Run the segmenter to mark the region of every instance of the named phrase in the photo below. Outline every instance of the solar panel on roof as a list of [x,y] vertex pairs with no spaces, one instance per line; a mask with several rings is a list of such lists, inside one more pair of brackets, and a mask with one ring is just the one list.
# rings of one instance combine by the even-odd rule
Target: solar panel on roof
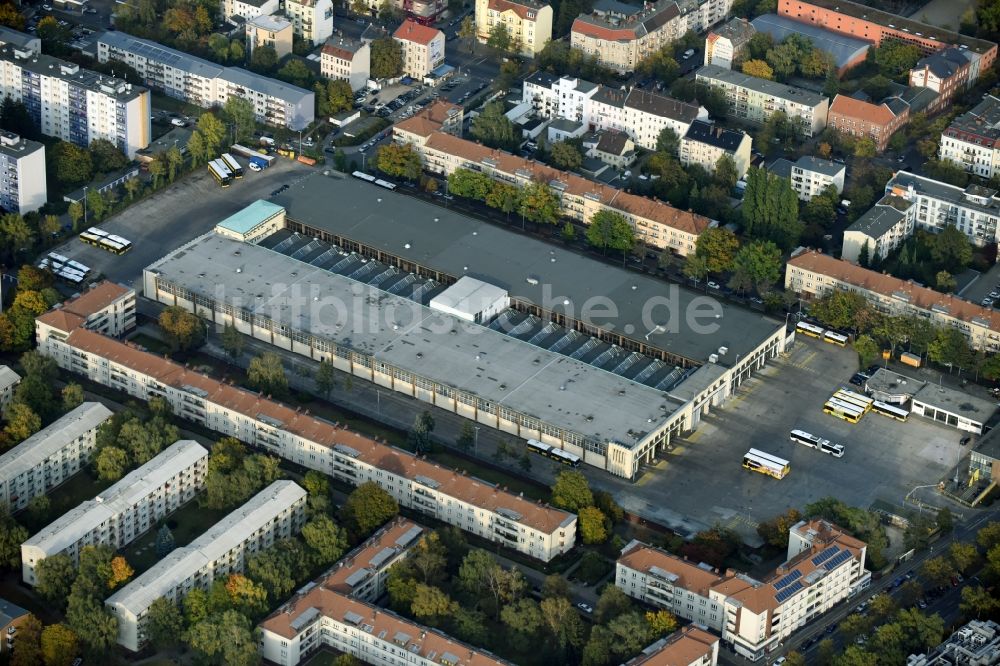
[[405,533],[398,538],[395,542],[399,547],[406,547],[416,539],[421,533],[423,531],[421,527],[417,526],[413,526]]
[[789,598],[804,587],[800,581],[796,581],[775,595],[775,600],[780,603],[783,602]]
[[793,582],[801,576],[801,571],[795,570],[785,576],[775,584],[775,589],[779,590]]
[[817,555],[813,557],[811,561],[813,565],[818,566],[825,561],[837,553],[839,549],[837,546],[831,546],[826,549]]
[[370,560],[370,566],[377,568],[382,566],[382,564],[393,557],[398,552],[393,548],[389,547],[385,547]]
[[843,550],[834,557],[824,564],[824,568],[829,571],[835,568],[852,557],[851,551]]

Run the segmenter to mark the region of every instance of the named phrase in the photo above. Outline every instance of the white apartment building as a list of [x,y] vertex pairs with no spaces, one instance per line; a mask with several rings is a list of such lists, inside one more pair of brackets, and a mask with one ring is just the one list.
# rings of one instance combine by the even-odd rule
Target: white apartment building
[[960,166],[966,171],[986,179],[991,178],[1000,172],[1000,98],[988,95],[971,110],[953,120],[951,124],[941,135],[939,154],[940,159],[950,161]]
[[9,45],[18,49],[31,52],[37,55],[42,53],[41,39],[34,35],[17,31],[4,26],[0,26],[0,46],[4,46]]
[[998,224],[1000,220],[1000,195],[995,189],[973,184],[962,188],[900,170],[886,185],[886,192],[913,204],[912,217],[916,227],[936,233],[951,225],[964,233],[974,245],[981,247],[998,241]]
[[406,19],[393,34],[393,38],[401,45],[403,60],[403,73],[420,81],[445,61],[445,34],[441,31],[429,26],[422,25],[411,19]]
[[883,259],[896,249],[912,235],[914,227],[913,206],[908,202],[898,197],[887,195],[861,216],[845,231],[841,256],[846,261],[859,263],[863,249],[867,245],[869,262]]
[[333,5],[332,0],[285,0],[284,5],[286,15],[292,22],[295,34],[314,46],[323,42],[333,35]]
[[112,412],[102,404],[94,402],[86,402],[0,456],[0,505],[10,512],[24,509],[33,498],[42,495],[70,478],[88,462],[95,445],[97,428],[112,416]]
[[641,5],[631,5],[612,0],[598,0],[590,13],[582,14],[575,19],[570,32],[571,47],[597,59],[598,63],[621,74],[626,74],[634,71],[638,63],[684,34],[678,4],[672,0],[659,0]]
[[43,144],[25,139],[14,133],[0,129],[0,208],[22,214],[37,210],[45,204],[47,199],[45,149]]
[[176,549],[144,573],[110,596],[104,603],[118,618],[118,643],[130,651],[138,651],[145,643],[144,620],[150,605],[161,597],[177,604],[193,589],[208,589],[215,579],[243,572],[247,559],[273,546],[275,542],[297,534],[305,521],[306,491],[292,481],[277,480],[213,526],[187,546]]
[[295,130],[303,129],[313,122],[315,115],[315,96],[313,92],[235,67],[223,67],[180,51],[162,46],[155,42],[140,39],[119,31],[109,31],[102,35],[97,43],[98,60],[103,63],[117,60],[132,66],[149,86],[159,89],[169,96],[206,108],[222,106],[231,95],[246,99],[253,104],[259,122]]
[[234,17],[239,17],[246,21],[250,21],[256,18],[264,16],[269,16],[278,12],[280,7],[279,0],[221,0],[220,5],[220,15],[223,20],[228,20]]
[[686,134],[681,138],[679,146],[679,157],[682,164],[687,165],[697,164],[710,173],[714,173],[721,157],[730,157],[741,179],[750,166],[752,137],[745,132],[726,129],[697,119],[692,124]]
[[309,415],[187,369],[173,362],[78,326],[61,330],[50,323],[40,323],[49,313],[35,320],[39,352],[51,357],[62,367],[143,400],[157,395],[167,400],[176,414],[222,434],[236,438],[291,461],[357,486],[371,480],[395,497],[402,506],[421,511],[481,537],[544,561],[569,551],[575,544],[576,516],[520,497],[483,481],[469,477]]
[[804,155],[793,163],[791,169],[791,181],[792,189],[795,190],[800,200],[808,201],[825,190],[829,186],[834,186],[838,194],[843,193],[846,170],[845,164],[822,159],[809,155]]
[[727,100],[730,115],[735,118],[757,123],[764,123],[777,111],[782,110],[790,119],[798,121],[805,136],[813,136],[826,128],[829,109],[829,100],[821,95],[804,89],[754,77],[714,65],[706,65],[696,71],[696,81],[723,91]]
[[151,139],[151,103],[148,89],[82,68],[78,65],[7,45],[0,50],[0,97],[9,97],[24,104],[42,133],[86,147],[95,139],[107,139],[131,159],[135,157],[136,151],[147,148]]
[[866,544],[845,534],[837,527],[823,520],[800,521],[790,529],[790,539],[785,562],[763,582],[731,570],[722,573],[704,564],[697,565],[635,540],[624,548],[616,566],[616,585],[628,595],[713,630],[740,655],[754,661],[765,657],[798,629],[869,584],[871,575],[865,569]]
[[36,584],[36,567],[44,559],[64,552],[77,564],[81,549],[86,546],[107,545],[118,551],[155,526],[156,522],[192,499],[204,487],[208,463],[208,450],[192,440],[178,440],[144,465],[130,473],[93,499],[84,502],[44,528],[21,545],[22,575],[24,582],[32,586]]
[[382,527],[364,542],[343,557],[318,580],[317,584],[349,597],[373,603],[384,594],[390,569],[409,555],[410,551],[427,533],[426,528],[406,518],[398,517]]
[[551,6],[534,0],[476,0],[475,9],[475,20],[478,40],[483,43],[487,41],[494,27],[500,24],[506,25],[513,45],[513,50],[523,56],[532,58],[541,51],[551,38],[553,21],[553,11]]
[[754,26],[744,18],[734,17],[723,25],[710,31],[706,38],[703,65],[714,65],[728,69],[732,69],[734,64],[742,58],[751,39],[756,32]]
[[43,337],[62,334],[77,327],[82,327],[112,337],[118,337],[135,327],[136,303],[134,290],[110,282],[104,281],[79,295],[68,300],[36,318],[36,336],[39,330],[43,331]]
[[0,365],[0,414],[4,413],[13,398],[16,387],[21,382],[21,377],[12,369],[6,365]]
[[682,36],[688,32],[703,33],[715,24],[724,20],[730,14],[734,0],[676,0],[679,12],[678,35]]
[[1000,624],[992,621],[971,620],[965,625],[955,631],[947,640],[925,655],[912,655],[908,658],[906,666],[983,666],[1000,663]]
[[292,600],[260,625],[264,659],[280,666],[296,666],[318,649],[325,646],[357,658],[365,663],[375,666],[396,666],[403,663],[416,666],[514,666],[484,650],[465,644],[438,631],[415,623],[386,610],[319,585]]
[[683,137],[696,119],[708,120],[708,113],[704,108],[665,96],[635,88],[625,91],[569,77],[560,78],[540,70],[525,78],[522,88],[522,103],[530,105],[536,114],[543,118],[563,118],[585,124],[590,131],[612,130],[626,133],[637,145],[653,151],[662,130],[669,126],[679,137]]
[[245,25],[247,59],[251,58],[255,49],[262,46],[269,46],[273,48],[279,61],[293,51],[293,28],[291,22],[277,15],[266,15],[257,17],[247,21]]
[[370,47],[368,42],[341,37],[329,39],[321,50],[320,63],[320,70],[323,77],[331,79],[348,81],[353,92],[364,89],[371,75],[370,62]]
[[978,305],[949,294],[943,294],[932,289],[882,273],[866,269],[852,263],[810,250],[805,250],[796,254],[786,263],[785,288],[807,298],[819,298],[835,290],[848,290],[863,295],[875,309],[884,314],[921,317],[938,325],[951,327],[964,333],[973,349],[991,352],[1000,351],[1000,311]]

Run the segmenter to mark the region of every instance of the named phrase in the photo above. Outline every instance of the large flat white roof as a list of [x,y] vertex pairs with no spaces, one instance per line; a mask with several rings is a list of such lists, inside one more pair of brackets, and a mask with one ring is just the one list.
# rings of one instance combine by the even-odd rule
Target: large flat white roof
[[179,471],[193,467],[198,461],[208,457],[208,451],[194,440],[179,440],[144,465],[130,473],[93,499],[84,502],[58,519],[24,542],[23,546],[35,547],[48,555],[61,552],[108,520],[124,512],[147,496],[154,493]]
[[0,480],[4,481],[12,479],[27,471],[41,466],[46,459],[66,447],[77,438],[90,430],[95,428],[112,416],[112,412],[100,402],[85,402],[53,423],[0,456]]
[[106,605],[117,605],[136,615],[146,609],[157,599],[166,595],[193,574],[244,542],[258,530],[284,511],[306,497],[306,491],[292,481],[278,479],[247,502],[224,518],[186,547],[179,548],[106,600]]

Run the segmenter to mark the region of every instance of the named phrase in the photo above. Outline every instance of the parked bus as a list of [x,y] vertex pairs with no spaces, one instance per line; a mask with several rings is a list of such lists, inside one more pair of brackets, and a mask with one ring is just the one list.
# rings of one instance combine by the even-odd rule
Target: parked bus
[[830,442],[825,439],[819,448],[823,452],[838,458],[843,457],[845,450],[844,445]]
[[581,461],[580,457],[576,455],[534,439],[527,439],[527,448],[531,451],[559,462],[574,467],[578,467]]
[[102,236],[96,234],[88,230],[89,231],[84,231],[79,234],[79,239],[83,242],[97,247]]
[[906,421],[909,415],[909,412],[901,408],[879,401],[874,401],[872,407],[873,411],[884,416],[895,419],[902,422]]
[[835,395],[828,399],[827,403],[839,405],[849,409],[849,410],[857,412],[858,416],[863,416],[865,413],[865,409],[859,405],[847,401]]
[[790,439],[792,442],[801,444],[811,448],[818,448],[824,442],[829,443],[829,441],[804,431],[795,429],[790,432]]
[[799,321],[796,326],[797,331],[802,333],[805,335],[816,338],[821,338],[825,331],[823,328],[807,322],[803,322]]
[[849,339],[848,336],[842,334],[832,330],[826,330],[823,335],[824,342],[835,344],[842,347],[846,346]]
[[853,424],[858,423],[863,416],[863,412],[858,408],[852,405],[832,399],[823,406],[824,412]]
[[130,250],[132,246],[131,242],[119,236],[110,235],[107,237],[101,239],[99,246],[101,248],[118,255],[124,254]]
[[369,174],[357,170],[351,173],[353,177],[373,183],[377,180],[375,177]]
[[742,464],[744,468],[753,471],[767,475],[777,479],[781,479],[789,473],[790,467],[788,461],[756,449],[751,448],[745,455]]
[[874,401],[868,397],[846,389],[840,389],[834,393],[833,398],[856,406],[860,408],[865,412],[869,411]]
[[99,237],[108,237],[109,233],[95,227],[91,227],[86,231],[89,233]]
[[236,179],[241,179],[244,174],[242,166],[238,163],[232,155],[228,153],[223,153],[220,159],[229,170]]
[[208,163],[208,169],[221,187],[225,188],[229,186],[231,181],[231,176],[229,171],[225,166],[220,164],[218,159]]

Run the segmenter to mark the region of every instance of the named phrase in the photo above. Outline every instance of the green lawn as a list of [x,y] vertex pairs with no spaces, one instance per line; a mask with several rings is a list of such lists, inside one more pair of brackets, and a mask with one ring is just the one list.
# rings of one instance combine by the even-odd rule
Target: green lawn
[[51,502],[49,510],[36,524],[30,521],[26,512],[18,514],[17,519],[33,534],[76,506],[85,501],[93,498],[113,483],[109,481],[101,481],[93,477],[86,471],[80,471],[63,484],[47,494]]
[[146,348],[149,352],[157,354],[169,354],[171,351],[168,345],[157,339],[143,333],[139,333],[130,338],[130,342],[140,345]]
[[306,661],[302,662],[303,666],[332,666],[337,658],[340,654],[325,649],[316,653]]
[[[198,504],[200,499],[196,498],[176,511],[165,519],[173,534],[176,547],[185,546],[203,533],[227,514],[228,510],[205,509]],[[138,575],[150,568],[160,559],[155,552],[156,535],[160,525],[157,525],[140,538],[124,549],[124,556]]]

